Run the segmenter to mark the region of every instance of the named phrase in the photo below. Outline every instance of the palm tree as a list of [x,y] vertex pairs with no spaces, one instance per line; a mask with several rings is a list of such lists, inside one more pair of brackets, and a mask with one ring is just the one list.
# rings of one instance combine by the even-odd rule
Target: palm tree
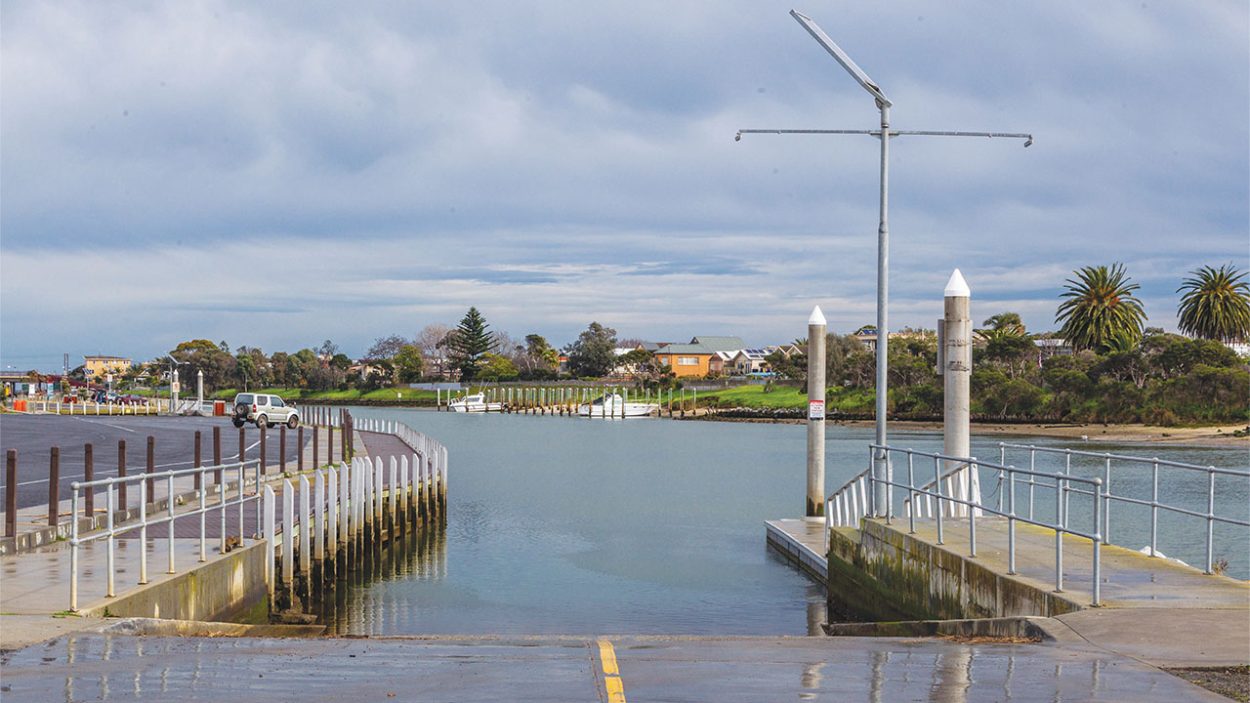
[[1063,323],[1060,333],[1074,349],[1092,349],[1099,351],[1134,343],[1141,337],[1145,315],[1142,303],[1131,294],[1140,287],[1128,279],[1123,264],[1115,263],[1109,267],[1104,265],[1084,267],[1075,272],[1075,279],[1067,279],[1062,298],[1066,298],[1058,307],[1056,321]]
[[1216,269],[1206,265],[1191,273],[1176,292],[1183,292],[1178,309],[1179,327],[1182,332],[1202,338],[1229,342],[1246,340],[1250,335],[1250,286],[1243,279],[1247,274],[1228,264]]

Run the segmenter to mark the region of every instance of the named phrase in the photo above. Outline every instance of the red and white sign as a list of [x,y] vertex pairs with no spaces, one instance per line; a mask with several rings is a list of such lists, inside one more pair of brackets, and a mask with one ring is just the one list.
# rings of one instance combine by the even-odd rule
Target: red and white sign
[[809,420],[821,420],[825,419],[825,400],[809,400],[808,417]]

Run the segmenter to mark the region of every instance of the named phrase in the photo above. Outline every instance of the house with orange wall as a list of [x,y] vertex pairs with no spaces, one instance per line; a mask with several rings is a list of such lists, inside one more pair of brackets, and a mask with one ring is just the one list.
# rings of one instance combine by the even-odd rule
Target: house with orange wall
[[670,344],[662,347],[655,352],[654,356],[659,364],[668,368],[672,371],[675,377],[704,377],[709,373],[711,360],[715,352],[700,344]]

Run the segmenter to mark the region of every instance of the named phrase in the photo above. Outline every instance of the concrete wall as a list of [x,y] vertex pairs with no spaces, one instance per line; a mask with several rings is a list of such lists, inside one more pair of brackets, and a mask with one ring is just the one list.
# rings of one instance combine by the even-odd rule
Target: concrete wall
[[82,611],[84,616],[138,617],[208,621],[225,621],[263,623],[268,621],[268,600],[264,569],[265,563],[265,543],[259,542],[233,551],[223,557],[176,575],[172,578],[140,587],[96,608]]
[[829,567],[829,608],[831,620],[944,620],[1024,616],[1048,617],[1082,609],[1082,605],[1063,596],[1010,576],[995,573],[968,557],[912,537],[903,530],[865,519],[860,530],[836,528],[830,538]]

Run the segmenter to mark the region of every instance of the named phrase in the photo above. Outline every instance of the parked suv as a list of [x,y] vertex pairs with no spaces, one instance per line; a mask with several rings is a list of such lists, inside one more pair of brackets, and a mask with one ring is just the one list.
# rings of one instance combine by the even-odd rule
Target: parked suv
[[247,393],[239,393],[234,400],[232,421],[236,427],[241,427],[247,422],[251,422],[262,429],[271,424],[285,424],[293,430],[299,425],[298,410],[293,406],[287,406],[280,397],[274,395]]

